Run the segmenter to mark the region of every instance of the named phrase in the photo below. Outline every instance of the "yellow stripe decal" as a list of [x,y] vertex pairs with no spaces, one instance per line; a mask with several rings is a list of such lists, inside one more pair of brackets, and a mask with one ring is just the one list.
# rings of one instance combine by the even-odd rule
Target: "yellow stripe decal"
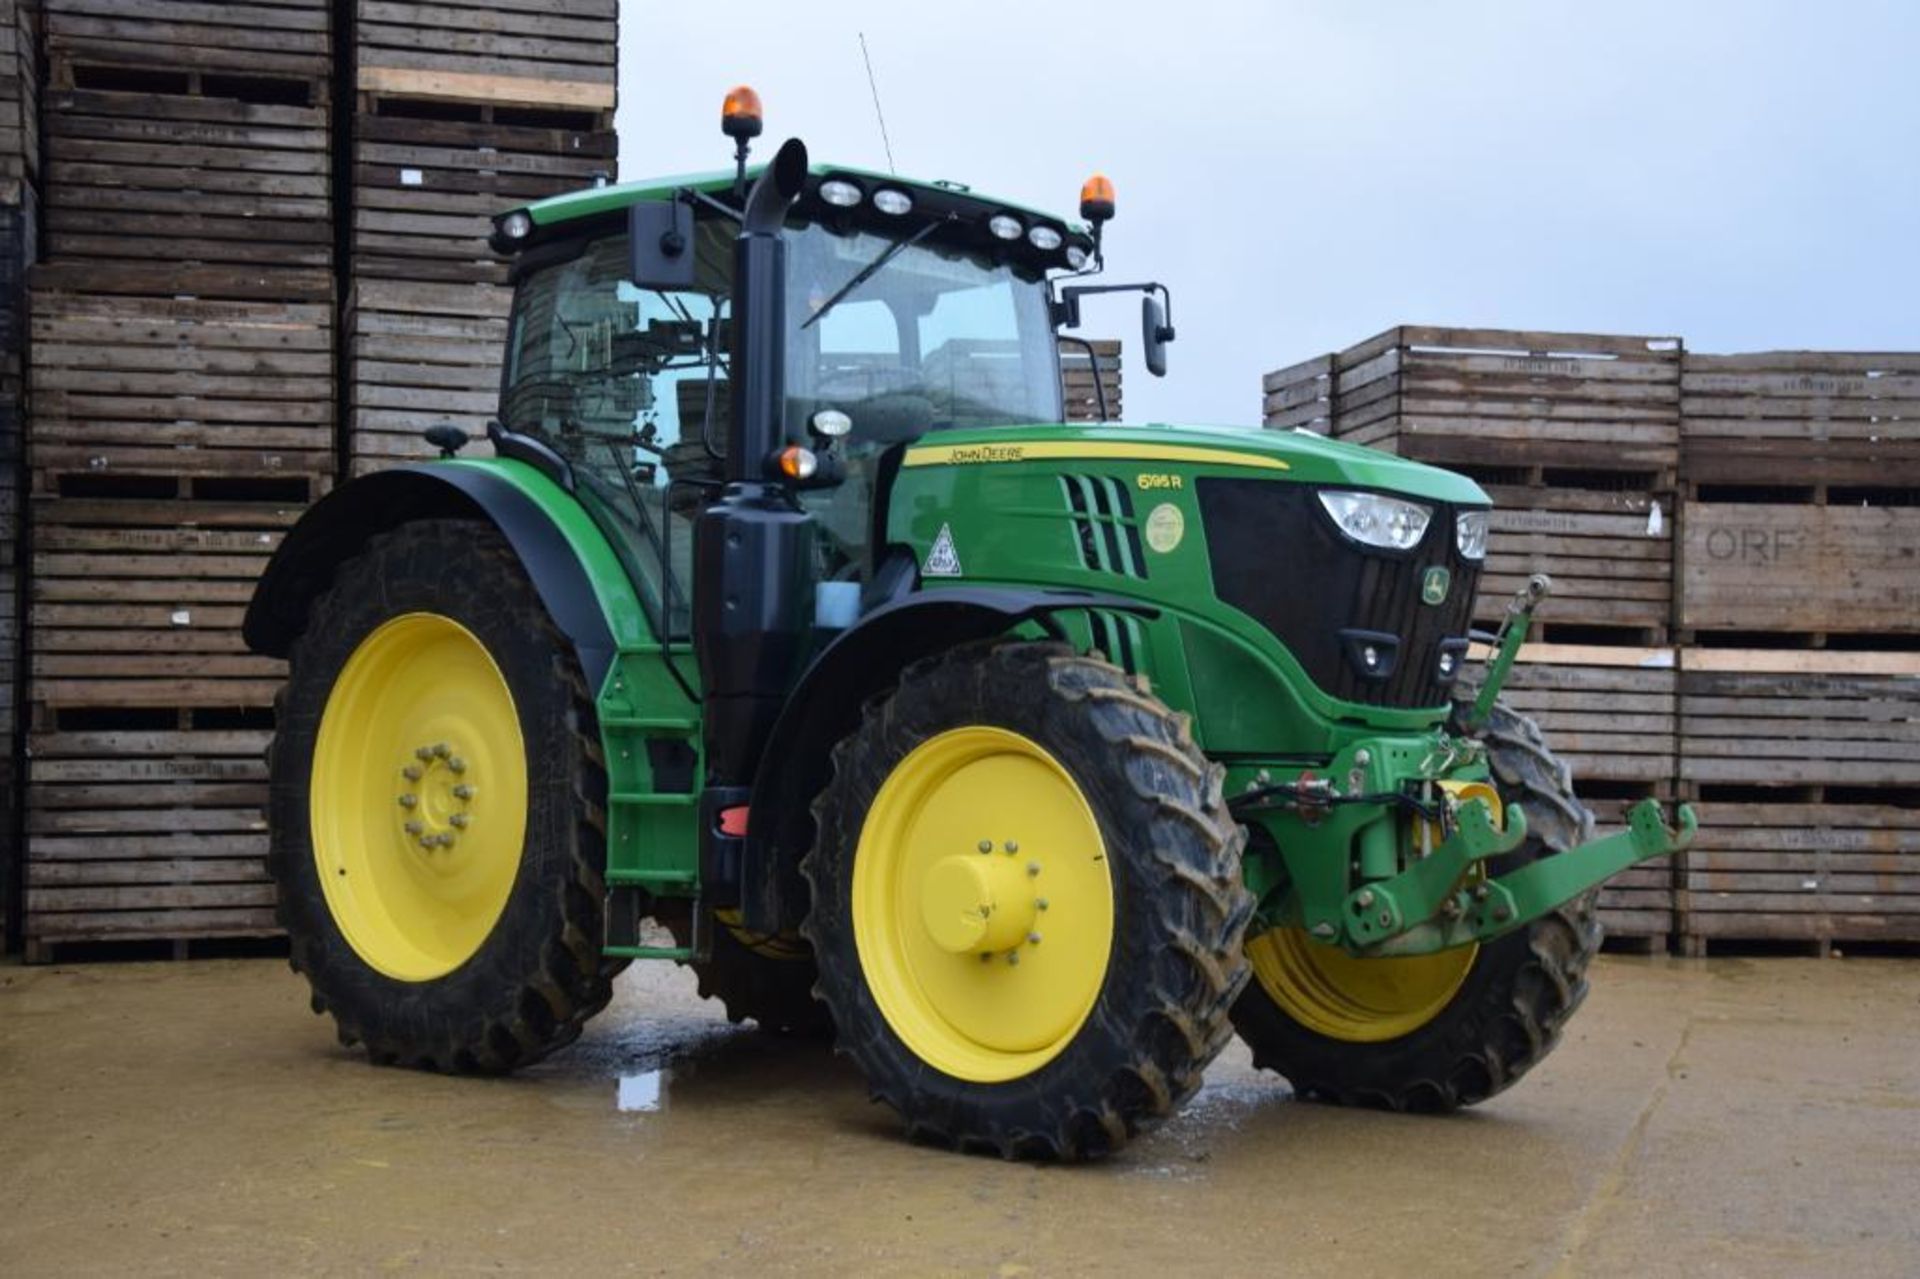
[[1021,462],[1045,459],[1098,459],[1147,462],[1183,462],[1284,471],[1291,469],[1286,461],[1266,455],[1188,445],[1154,444],[1113,441],[1044,441],[1023,443],[920,446],[909,450],[902,464],[907,467]]

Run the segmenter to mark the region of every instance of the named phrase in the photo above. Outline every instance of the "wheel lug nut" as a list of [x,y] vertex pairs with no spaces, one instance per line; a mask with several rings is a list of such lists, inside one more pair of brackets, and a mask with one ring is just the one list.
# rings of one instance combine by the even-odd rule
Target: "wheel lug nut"
[[436,757],[443,759],[449,758],[450,752],[450,748],[446,743],[442,742],[434,745],[431,749],[431,754]]
[[417,836],[423,833],[424,827],[420,821],[412,820],[405,823],[404,828],[409,835]]
[[1018,842],[1013,840],[1009,840],[1004,843],[1004,851],[1009,855],[1015,855],[1018,851]]
[[993,847],[992,840],[980,840],[977,846],[979,852],[983,854],[990,853]]
[[416,749],[414,753],[416,758],[421,761],[430,761],[433,757],[432,748],[423,746]]
[[1038,931],[1033,931],[1028,934],[1027,940],[1031,944],[1036,945],[1041,942],[1041,935]]
[[412,809],[417,806],[418,800],[416,796],[410,793],[399,795],[398,800],[399,805],[407,809]]
[[1030,861],[1027,866],[1027,873],[1031,876],[1038,876],[1041,872],[1041,865],[1036,861]]
[[1007,961],[1009,965],[1017,966],[1020,962],[1019,953],[1016,951],[1009,951],[1007,957]]
[[449,820],[452,825],[459,829],[464,829],[468,826],[470,819],[466,814],[461,813],[457,813],[450,816]]
[[463,783],[453,787],[452,792],[455,797],[462,800],[469,800],[473,797],[474,791],[473,786]]
[[1043,911],[1049,909],[1049,899],[1042,897],[1036,900],[1036,909]]
[[423,775],[423,770],[417,765],[407,765],[402,771],[404,776],[411,781],[419,781]]
[[455,756],[448,759],[448,766],[451,771],[456,774],[464,773],[466,766],[466,762],[460,757]]

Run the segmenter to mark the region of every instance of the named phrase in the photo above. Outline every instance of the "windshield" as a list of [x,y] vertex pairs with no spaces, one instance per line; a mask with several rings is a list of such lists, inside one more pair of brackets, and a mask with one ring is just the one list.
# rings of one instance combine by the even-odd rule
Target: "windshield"
[[[863,231],[837,235],[817,225],[790,237],[788,255],[787,434],[799,439],[811,414],[823,408],[839,409],[853,420],[855,438],[881,444],[905,441],[934,429],[1059,421],[1061,406],[1053,336],[1041,277],[927,240],[913,244]],[[878,271],[843,294],[856,277],[890,254]]]
[[[589,510],[638,534],[612,538],[669,635],[687,632],[693,518],[719,494],[729,405],[730,294],[735,223],[707,216],[695,223],[696,281],[690,290],[640,289],[630,282],[627,237],[612,235],[555,249],[551,262],[526,262],[515,295],[502,385],[501,420],[508,430],[540,439],[571,463]],[[821,577],[864,575],[868,567],[872,495],[882,454],[931,430],[1061,420],[1061,396],[1044,280],[1036,273],[926,240],[908,244],[915,227],[894,238],[808,226],[789,228],[786,437],[806,443],[808,420],[823,407],[845,412],[854,423],[850,437],[836,443],[848,478],[840,487],[801,495],[823,526]],[[891,250],[887,261],[852,288],[847,287]]]

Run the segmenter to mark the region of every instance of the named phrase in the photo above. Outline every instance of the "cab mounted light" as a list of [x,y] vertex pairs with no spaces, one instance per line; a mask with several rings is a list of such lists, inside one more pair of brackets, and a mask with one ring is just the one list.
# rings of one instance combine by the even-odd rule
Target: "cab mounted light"
[[761,102],[757,92],[747,85],[737,85],[728,92],[723,100],[722,128],[725,135],[735,140],[736,179],[735,192],[736,199],[744,199],[746,189],[745,170],[750,140],[763,132],[763,114]]
[[872,203],[880,212],[893,216],[900,216],[912,211],[914,201],[904,192],[890,188],[884,188],[875,192],[872,198]]
[[799,445],[788,445],[777,452],[775,459],[780,474],[788,480],[803,482],[813,478],[818,470],[818,458],[811,450]]
[[851,182],[839,179],[830,179],[821,183],[818,192],[822,201],[831,206],[845,208],[859,204],[863,197],[860,187]]
[[1105,223],[1113,218],[1117,209],[1114,184],[1103,174],[1095,173],[1084,182],[1080,194],[1079,208],[1081,217],[1092,225],[1093,255],[1096,265],[1103,264],[1102,238]]
[[1035,247],[1047,253],[1058,249],[1064,241],[1061,233],[1053,227],[1042,225],[1036,225],[1028,231],[1027,239]]
[[1023,226],[1019,219],[1011,215],[1002,213],[989,218],[988,227],[991,233],[998,239],[1011,241],[1019,239],[1023,232]]

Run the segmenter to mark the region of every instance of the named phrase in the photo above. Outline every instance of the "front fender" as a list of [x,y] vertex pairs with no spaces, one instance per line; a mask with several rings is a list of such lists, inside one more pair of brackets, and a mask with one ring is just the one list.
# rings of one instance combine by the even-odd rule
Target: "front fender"
[[310,508],[284,539],[258,583],[244,619],[243,635],[251,651],[284,659],[304,627],[313,601],[328,588],[338,566],[358,553],[373,536],[414,520],[451,518],[489,521],[508,539],[553,620],[571,642],[591,689],[600,688],[618,647],[616,632],[645,627],[631,588],[605,540],[577,500],[533,468],[512,460],[405,465],[349,481]]
[[874,610],[829,645],[804,672],[769,735],[752,788],[750,825],[745,850],[741,909],[748,929],[771,932],[798,928],[807,895],[797,867],[814,838],[810,804],[829,779],[832,746],[858,726],[864,704],[893,685],[905,666],[962,644],[1003,634],[1026,621],[1044,621],[1052,613],[1090,609],[1114,610],[1154,618],[1160,611],[1135,599],[1077,591],[990,587],[952,587],[914,593]]

